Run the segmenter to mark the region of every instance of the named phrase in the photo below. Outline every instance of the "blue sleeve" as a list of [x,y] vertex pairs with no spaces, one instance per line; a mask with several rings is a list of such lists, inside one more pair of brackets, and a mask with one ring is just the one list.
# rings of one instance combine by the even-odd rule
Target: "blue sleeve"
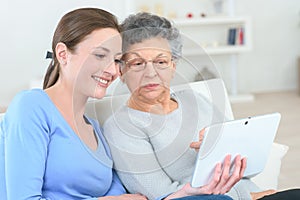
[[44,199],[42,196],[43,179],[47,154],[47,147],[49,140],[48,127],[47,123],[48,119],[45,118],[46,115],[40,107],[36,105],[36,101],[24,95],[14,99],[9,108],[2,123],[2,132],[4,140],[4,153],[5,183],[7,199],[17,199],[40,200]]

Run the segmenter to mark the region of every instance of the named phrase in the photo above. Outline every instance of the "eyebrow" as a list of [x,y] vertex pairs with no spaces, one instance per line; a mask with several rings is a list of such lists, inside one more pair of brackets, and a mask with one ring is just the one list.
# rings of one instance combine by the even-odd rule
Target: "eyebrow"
[[[139,57],[142,58],[143,58],[141,55],[135,52],[130,52],[126,54],[128,55],[129,56],[131,55],[129,54],[134,54]],[[163,53],[161,53],[156,56],[154,57],[156,58],[162,56],[168,56]],[[127,55],[125,54],[124,54],[125,57]]]
[[[106,51],[107,53],[111,52],[111,50],[107,48],[100,46],[99,46],[95,48],[96,50],[99,49]],[[119,52],[115,54],[115,56],[122,55],[122,52]]]
[[101,49],[107,52],[109,52],[111,51],[107,48],[100,46],[99,46],[94,49]]

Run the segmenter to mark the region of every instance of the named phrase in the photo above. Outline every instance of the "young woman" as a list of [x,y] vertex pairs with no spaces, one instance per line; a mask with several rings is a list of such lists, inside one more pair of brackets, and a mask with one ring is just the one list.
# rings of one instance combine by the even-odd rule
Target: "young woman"
[[121,52],[121,40],[120,31],[117,20],[111,13],[95,8],[80,8],[72,11],[64,15],[60,21],[54,33],[52,46],[53,58],[45,76],[43,89],[35,89],[23,91],[16,95],[10,105],[0,126],[0,199],[7,200],[61,199],[65,200],[88,199],[147,199],[143,196],[138,194],[126,194],[124,189],[112,167],[111,155],[98,124],[84,115],[85,106],[88,98],[101,98],[105,95],[106,89],[118,75]]

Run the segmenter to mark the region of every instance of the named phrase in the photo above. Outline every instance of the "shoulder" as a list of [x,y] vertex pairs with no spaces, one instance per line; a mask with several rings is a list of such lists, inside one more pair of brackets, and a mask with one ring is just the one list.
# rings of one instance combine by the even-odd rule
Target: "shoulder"
[[128,125],[129,125],[130,119],[127,117],[129,117],[128,108],[127,106],[123,105],[107,119],[103,125],[103,127],[104,131],[109,128],[110,129],[116,129],[118,128],[121,123],[123,125],[121,126]]
[[39,89],[33,89],[31,90],[25,90],[18,93],[13,99],[11,103],[8,108],[9,109],[11,109],[16,108],[24,111],[28,110],[28,111],[45,104],[45,102],[49,102],[49,99],[47,95],[43,90]]
[[198,92],[195,91],[191,89],[186,89],[178,91],[177,91],[171,94],[171,97],[183,104],[186,104],[190,106],[197,105],[198,105],[199,108],[204,107],[211,107],[212,105],[212,104],[208,98]]
[[142,117],[138,114],[143,114],[138,111],[131,109],[124,105],[109,117],[106,121],[103,126],[103,133],[105,137],[109,142],[114,143],[114,142],[123,144],[122,143],[125,141],[134,143],[138,141],[147,139],[147,137],[145,133],[144,134],[143,124],[141,123],[145,123],[145,117]]
[[225,118],[224,109],[220,110],[217,104],[222,104],[221,99],[217,99],[214,97],[209,96],[205,96],[198,92],[191,89],[185,89],[187,90],[182,90],[174,93],[174,98],[178,103],[180,107],[181,105],[182,110],[186,112],[185,116],[189,116],[193,114],[193,113],[197,115],[198,117],[198,121],[201,122],[209,120],[209,124],[225,121],[224,120]]
[[20,92],[14,97],[9,106],[6,112],[5,117],[7,119],[11,121],[17,121],[25,125],[27,122],[34,121],[47,121],[50,119],[44,119],[52,116],[52,112],[55,110],[51,108],[51,105],[54,109],[54,106],[44,91],[40,89],[33,89],[31,90],[25,90]]

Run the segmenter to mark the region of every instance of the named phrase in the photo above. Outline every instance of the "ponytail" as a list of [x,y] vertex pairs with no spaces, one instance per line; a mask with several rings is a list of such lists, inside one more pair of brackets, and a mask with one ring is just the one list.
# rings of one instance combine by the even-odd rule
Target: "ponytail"
[[43,89],[46,89],[54,85],[57,81],[59,77],[59,63],[54,61],[54,59],[53,58],[49,65],[46,72],[43,83]]

